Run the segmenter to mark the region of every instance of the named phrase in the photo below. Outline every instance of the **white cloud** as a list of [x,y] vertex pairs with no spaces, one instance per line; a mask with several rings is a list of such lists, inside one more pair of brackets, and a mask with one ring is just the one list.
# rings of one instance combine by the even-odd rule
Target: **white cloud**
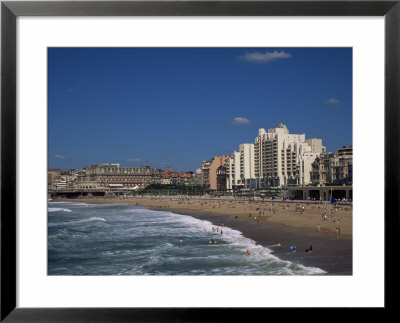
[[62,159],[66,159],[66,156],[57,154],[53,156],[55,157],[54,158]]
[[239,117],[235,117],[231,123],[231,125],[235,126],[250,125],[251,121],[246,118]]
[[333,98],[331,98],[325,101],[326,104],[334,105],[338,105],[340,104],[340,100]]
[[240,59],[251,62],[262,63],[266,63],[279,59],[283,59],[292,57],[292,55],[283,51],[280,52],[275,50],[275,51],[271,52],[267,52],[267,50],[265,53],[259,52],[250,52],[252,53],[247,52],[243,55],[239,56]]
[[142,160],[139,158],[131,158],[126,161],[128,162],[138,162]]

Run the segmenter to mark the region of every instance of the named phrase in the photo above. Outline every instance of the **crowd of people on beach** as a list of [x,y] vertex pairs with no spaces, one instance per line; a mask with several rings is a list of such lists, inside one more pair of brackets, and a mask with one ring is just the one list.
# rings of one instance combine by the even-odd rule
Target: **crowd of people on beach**
[[[310,214],[316,214],[313,215],[317,229],[316,233],[326,237],[334,235],[339,238],[342,230],[341,220],[342,214],[352,212],[352,203],[337,203],[333,204],[311,201],[277,201],[258,199],[240,198],[236,197],[230,198],[192,197],[186,196],[151,196],[149,197],[134,197],[137,206],[143,205],[162,210],[175,209],[184,209],[202,212],[207,211],[207,215],[220,214],[223,210],[232,209],[231,222],[245,220],[244,217],[258,225],[266,223],[276,216],[289,218],[294,217],[304,217],[307,213],[308,219],[305,221],[310,221]],[[211,233],[218,234],[223,234],[222,228],[217,226],[211,228]],[[298,251],[295,245],[291,245],[288,250],[292,252]],[[214,238],[209,241],[210,244],[218,244]],[[312,252],[312,245],[305,250],[308,253]],[[245,254],[249,257],[251,250],[247,250]],[[337,226],[332,227],[333,223]],[[149,200],[150,204],[146,204]],[[183,243],[182,239],[179,243]]]
[[[253,218],[255,223],[259,224],[267,222],[270,217],[275,215],[278,211],[285,216],[302,216],[307,212],[321,212],[320,216],[323,223],[330,223],[341,224],[340,216],[342,212],[352,212],[352,204],[341,205],[337,203],[333,204],[306,202],[300,202],[255,200],[249,200],[233,198],[231,199],[191,197],[186,196],[166,197],[153,196],[153,197],[138,198],[138,200],[149,200],[154,202],[158,202],[157,208],[162,209],[169,209],[174,205],[179,207],[196,210],[208,210],[208,215],[212,215],[223,209],[236,209],[235,214],[240,210],[248,211],[248,218]],[[322,231],[326,236],[331,235],[333,228],[327,225],[322,226],[316,218],[317,230],[318,234]],[[341,226],[336,226],[335,232],[336,236],[340,236],[341,230]],[[239,220],[237,213],[232,220]],[[160,203],[164,202],[161,206]]]

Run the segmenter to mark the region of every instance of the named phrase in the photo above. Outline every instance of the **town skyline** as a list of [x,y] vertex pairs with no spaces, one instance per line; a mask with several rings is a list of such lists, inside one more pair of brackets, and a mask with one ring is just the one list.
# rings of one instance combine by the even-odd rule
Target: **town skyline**
[[[221,154],[219,155],[215,154],[204,159],[200,162],[200,166],[194,169],[175,169],[167,165],[163,167],[157,167],[149,163],[147,160],[142,163],[135,166],[118,162],[110,161],[98,162],[94,161],[94,162],[81,167],[75,168],[66,168],[52,167],[48,167],[48,169],[59,169],[62,171],[74,170],[87,168],[88,166],[99,165],[103,164],[106,165],[113,164],[117,164],[123,167],[130,167],[137,168],[149,166],[152,168],[166,170],[172,170],[178,172],[190,172],[194,173],[202,168],[201,165],[203,161],[211,159],[215,157],[222,156],[232,156],[234,152],[238,152],[240,145],[254,144],[254,142],[250,143],[242,143],[238,144],[236,149],[233,149],[231,153],[227,154]],[[339,147],[336,151],[326,151],[326,153],[331,153],[335,154],[341,149],[348,148],[352,148],[352,145],[346,146],[344,145]],[[320,138],[309,138],[305,137],[308,139],[322,139]],[[268,128],[267,131],[274,128]]]
[[327,151],[334,152],[344,146],[352,146],[352,48],[159,48],[103,49],[49,48],[49,83],[48,168],[79,169],[91,164],[118,163],[125,167],[137,167],[146,164],[163,169],[170,168],[180,171],[194,171],[201,167],[201,161],[219,155],[230,155],[243,143],[254,143],[258,128],[271,129],[282,123],[286,124],[291,133],[304,133],[307,139],[321,138]]

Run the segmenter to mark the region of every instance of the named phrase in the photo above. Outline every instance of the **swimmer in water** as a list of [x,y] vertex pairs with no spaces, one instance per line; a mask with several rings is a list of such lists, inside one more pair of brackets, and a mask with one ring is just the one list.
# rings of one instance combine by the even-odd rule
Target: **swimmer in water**
[[180,243],[183,243],[183,239],[180,239]]
[[248,249],[247,248],[246,256],[249,256],[250,254],[250,250]]

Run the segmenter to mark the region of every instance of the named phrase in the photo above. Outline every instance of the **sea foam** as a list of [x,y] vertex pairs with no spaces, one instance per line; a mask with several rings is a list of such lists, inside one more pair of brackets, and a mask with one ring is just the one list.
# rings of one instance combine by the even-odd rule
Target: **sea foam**
[[[49,272],[70,274],[157,275],[318,275],[326,273],[319,268],[309,267],[283,260],[274,255],[271,249],[258,244],[253,240],[244,236],[240,231],[221,225],[216,225],[206,220],[198,219],[189,215],[179,214],[166,210],[152,210],[130,205],[99,204],[86,206],[79,203],[56,204],[49,201],[49,212],[61,211],[59,215],[49,218],[49,228],[53,235],[49,249],[53,258],[49,258]],[[64,262],[75,256],[77,251],[81,260],[66,267]],[[211,239],[219,241],[216,245],[208,244]],[[251,256],[245,256],[247,249],[251,250]],[[70,231],[58,231],[69,227]],[[90,258],[90,266],[85,262]],[[218,232],[211,232],[214,227]]]
[[63,208],[48,208],[48,212],[72,212],[72,210]]

